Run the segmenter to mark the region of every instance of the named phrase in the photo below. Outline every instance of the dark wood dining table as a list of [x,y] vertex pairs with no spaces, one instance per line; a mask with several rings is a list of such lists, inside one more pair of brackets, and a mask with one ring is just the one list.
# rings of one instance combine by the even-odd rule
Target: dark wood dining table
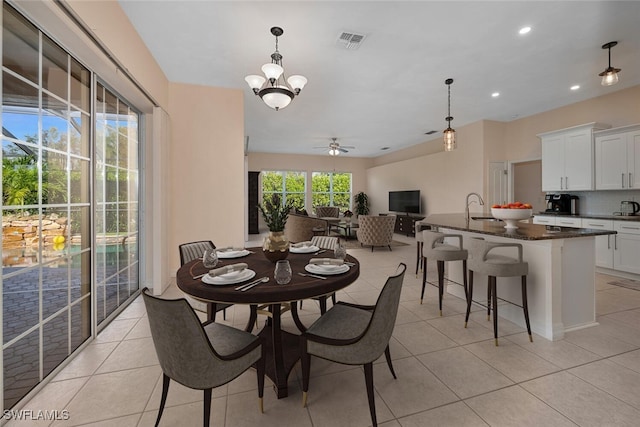
[[[332,258],[333,252],[301,254],[290,253],[288,257],[292,271],[292,279],[289,284],[278,285],[273,278],[275,264],[267,259],[260,248],[248,248],[251,253],[245,257],[230,259],[221,259],[218,267],[240,263],[246,263],[250,269],[256,272],[255,277],[246,281],[227,285],[210,285],[195,277],[208,271],[199,259],[185,264],[178,270],[176,276],[179,289],[197,299],[208,303],[243,304],[251,306],[250,315],[246,328],[250,332],[256,324],[258,306],[268,306],[269,316],[265,325],[258,335],[265,337],[265,343],[267,352],[266,375],[272,380],[278,398],[286,397],[288,393],[288,377],[291,370],[300,358],[299,335],[281,330],[281,316],[283,312],[283,305],[289,305],[293,319],[298,329],[303,333],[306,328],[299,318],[297,308],[297,302],[305,299],[319,298],[321,308],[326,307],[326,297],[354,282],[359,276],[359,261],[348,254],[344,261],[352,264],[347,272],[335,275],[324,275],[325,279],[298,275],[306,272],[305,267],[311,258],[325,257]],[[242,292],[235,289],[239,286],[261,277],[270,277],[269,282],[262,283],[247,291]],[[209,307],[208,318],[212,319],[215,308]]]

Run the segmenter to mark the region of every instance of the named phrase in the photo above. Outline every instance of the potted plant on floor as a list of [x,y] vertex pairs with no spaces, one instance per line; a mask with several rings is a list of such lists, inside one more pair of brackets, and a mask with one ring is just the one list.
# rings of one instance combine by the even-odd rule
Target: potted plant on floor
[[284,234],[284,230],[292,205],[291,203],[282,203],[280,195],[274,193],[271,197],[266,199],[264,205],[257,205],[269,230],[269,234],[265,237],[263,245],[263,251],[266,258],[273,262],[287,258],[289,251],[289,243]]
[[369,211],[369,205],[368,198],[367,194],[361,191],[354,196],[355,207],[355,211],[356,215],[368,215]]

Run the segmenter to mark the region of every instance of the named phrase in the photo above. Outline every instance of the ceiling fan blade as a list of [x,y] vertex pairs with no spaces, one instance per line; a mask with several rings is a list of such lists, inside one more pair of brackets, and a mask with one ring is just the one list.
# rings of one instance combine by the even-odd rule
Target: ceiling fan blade
[[340,145],[340,147],[350,149],[354,149],[357,147],[353,146]]
[[348,149],[347,151],[346,149],[342,147],[338,147],[338,150],[344,153],[348,153]]

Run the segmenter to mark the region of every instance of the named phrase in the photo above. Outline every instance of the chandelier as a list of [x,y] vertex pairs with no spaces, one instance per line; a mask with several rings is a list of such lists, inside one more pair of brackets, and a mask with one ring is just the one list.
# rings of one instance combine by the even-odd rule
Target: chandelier
[[450,124],[453,119],[450,112],[450,86],[453,82],[453,79],[450,78],[445,80],[445,83],[448,87],[448,115],[445,120],[447,121],[448,125],[447,129],[445,129],[443,133],[444,139],[444,151],[453,151],[456,147],[455,129],[451,128]]
[[611,66],[611,48],[617,45],[619,43],[616,41],[612,41],[602,45],[602,49],[608,49],[609,64],[607,68],[602,72],[598,75],[602,77],[601,86],[608,86],[616,84],[618,81],[618,73],[622,70]]
[[262,71],[266,77],[258,75],[249,75],[245,77],[245,80],[253,91],[255,95],[260,96],[267,106],[276,110],[282,109],[289,105],[292,99],[297,96],[306,84],[307,80],[304,76],[298,75],[291,75],[285,82],[284,71],[282,64],[282,56],[278,50],[278,37],[282,35],[284,31],[279,27],[272,27],[270,31],[276,37],[275,46],[275,52],[271,54],[271,63],[267,63],[262,66]]

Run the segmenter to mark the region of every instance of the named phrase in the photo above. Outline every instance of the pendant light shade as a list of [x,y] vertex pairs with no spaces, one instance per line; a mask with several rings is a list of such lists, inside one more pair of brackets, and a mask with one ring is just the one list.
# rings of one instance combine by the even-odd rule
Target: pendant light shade
[[282,65],[282,56],[278,50],[278,37],[284,33],[283,29],[278,27],[272,27],[271,32],[276,38],[276,47],[275,51],[271,56],[271,62],[263,65],[261,69],[265,77],[258,75],[249,75],[245,77],[245,80],[254,93],[262,99],[267,106],[276,110],[279,110],[288,106],[294,97],[297,96],[307,83],[307,79],[300,75],[292,75],[286,80],[284,76],[284,69]]
[[445,80],[445,83],[448,87],[448,115],[445,120],[447,121],[448,127],[444,130],[443,134],[444,142],[444,151],[453,151],[456,147],[456,136],[455,131],[450,125],[453,118],[450,112],[450,86],[453,82],[453,79],[450,78]]
[[602,45],[602,49],[608,49],[608,59],[609,57],[608,67],[604,71],[598,74],[602,77],[601,86],[610,86],[616,84],[618,81],[618,73],[622,70],[611,66],[611,48],[617,45],[619,43],[616,41],[612,41]]

